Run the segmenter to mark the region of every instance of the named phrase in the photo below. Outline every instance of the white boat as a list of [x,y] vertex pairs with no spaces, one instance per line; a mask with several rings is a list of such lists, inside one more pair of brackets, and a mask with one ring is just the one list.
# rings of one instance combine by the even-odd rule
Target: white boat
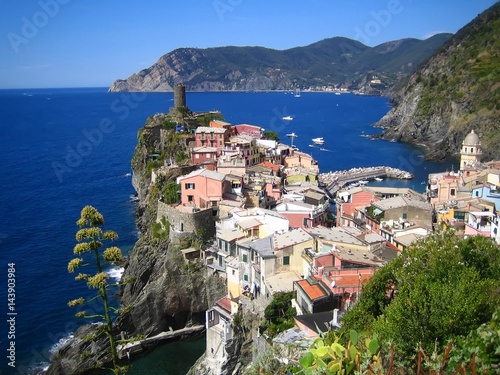
[[317,138],[313,138],[312,141],[316,144],[324,144],[324,140],[323,137],[319,137]]
[[361,185],[365,185],[369,183],[369,181],[365,180],[360,180],[359,183]]
[[383,178],[377,177],[375,177],[375,180],[381,182],[379,181],[383,181]]
[[298,98],[302,96],[301,95],[300,89],[297,89],[295,93],[294,92],[294,97]]
[[293,132],[285,135],[288,137],[299,137]]
[[293,120],[293,117],[289,116],[285,116],[281,118],[283,119],[282,120],[290,121]]

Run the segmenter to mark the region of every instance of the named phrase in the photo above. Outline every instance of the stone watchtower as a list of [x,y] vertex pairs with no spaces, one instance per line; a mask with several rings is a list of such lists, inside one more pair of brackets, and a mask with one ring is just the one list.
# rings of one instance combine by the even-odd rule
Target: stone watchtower
[[176,108],[183,107],[187,107],[186,104],[186,95],[185,86],[182,84],[178,84],[174,89],[174,107]]
[[468,167],[472,167],[479,163],[482,155],[481,144],[480,140],[477,134],[472,130],[465,138],[462,144],[461,150],[460,169],[463,170]]

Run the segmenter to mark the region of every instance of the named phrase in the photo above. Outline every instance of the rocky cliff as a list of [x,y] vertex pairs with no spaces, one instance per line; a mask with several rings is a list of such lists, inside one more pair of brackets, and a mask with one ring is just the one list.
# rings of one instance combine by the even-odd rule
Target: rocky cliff
[[177,49],[162,56],[154,65],[135,74],[124,80],[116,80],[109,89],[113,92],[128,91],[172,91],[177,84],[183,83],[189,91],[243,91],[303,89],[307,88],[320,89],[326,86],[361,91],[368,94],[380,94],[385,92],[403,77],[409,74],[418,64],[429,56],[450,37],[450,34],[438,34],[426,40],[406,39],[385,43],[375,47],[369,47],[357,41],[339,37],[326,39],[310,45],[281,51],[260,47],[223,47],[203,49],[191,48]]
[[[205,239],[197,235],[174,242],[168,238],[168,231],[159,231],[156,222],[157,203],[161,196],[164,186],[175,181],[176,176],[189,172],[191,167],[182,165],[182,153],[187,145],[187,139],[182,139],[165,124],[169,125],[169,117],[165,115],[156,115],[149,118],[143,128],[139,131],[138,142],[132,162],[134,186],[140,199],[137,211],[137,224],[141,231],[141,236],[128,256],[122,281],[127,283],[120,289],[120,301],[126,312],[118,318],[115,325],[117,339],[133,340],[152,336],[164,331],[174,330],[197,324],[204,324],[205,311],[225,294],[225,283],[199,263],[185,264],[180,249],[192,246],[201,246]],[[72,339],[55,354],[46,374],[83,374],[95,367],[109,362],[108,343],[104,337],[97,339],[94,336],[98,328],[90,324],[78,330]],[[151,169],[162,163],[163,159],[174,157],[176,154],[180,166],[168,169],[156,183],[151,182]],[[151,153],[159,154],[160,160],[151,161]]]
[[392,94],[394,108],[375,125],[385,128],[383,138],[423,145],[427,148],[427,157],[431,159],[440,159],[448,155],[458,155],[461,144],[467,134],[473,129],[481,137],[483,148],[483,160],[500,159],[500,86],[500,53],[498,37],[500,33],[500,3],[497,3],[459,31],[434,55],[424,63]]

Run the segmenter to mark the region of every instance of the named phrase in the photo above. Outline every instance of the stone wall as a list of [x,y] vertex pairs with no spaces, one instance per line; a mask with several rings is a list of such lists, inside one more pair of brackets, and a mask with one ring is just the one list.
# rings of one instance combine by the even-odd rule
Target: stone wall
[[203,233],[203,240],[206,241],[215,237],[215,217],[212,208],[205,209],[195,212],[182,212],[176,208],[159,201],[156,221],[159,223],[163,216],[170,224],[170,229],[169,238],[175,242],[187,237],[190,237],[198,233]]

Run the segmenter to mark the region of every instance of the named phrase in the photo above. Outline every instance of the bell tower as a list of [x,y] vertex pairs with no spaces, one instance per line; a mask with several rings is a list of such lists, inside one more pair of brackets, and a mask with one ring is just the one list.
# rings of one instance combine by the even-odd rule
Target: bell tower
[[465,138],[462,144],[461,151],[460,165],[460,169],[463,170],[467,168],[474,167],[480,162],[482,154],[481,143],[479,138],[477,134],[472,130]]

